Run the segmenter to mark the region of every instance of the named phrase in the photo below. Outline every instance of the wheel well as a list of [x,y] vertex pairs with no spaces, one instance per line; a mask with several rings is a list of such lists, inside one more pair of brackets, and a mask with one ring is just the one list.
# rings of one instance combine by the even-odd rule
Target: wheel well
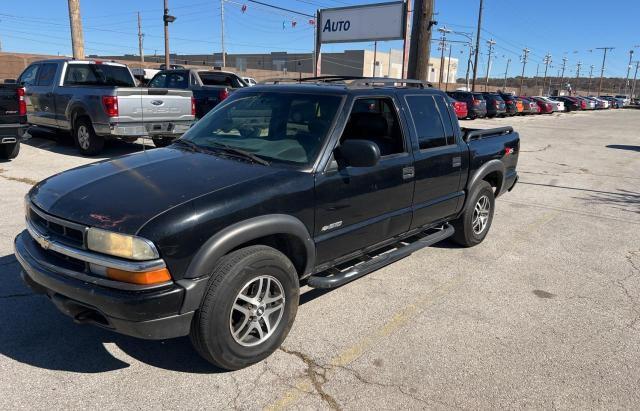
[[77,109],[71,113],[71,131],[73,131],[75,127],[77,120],[81,118],[85,117],[90,120],[90,118],[87,113],[83,110],[79,109]]
[[283,253],[291,261],[299,276],[301,276],[304,272],[307,261],[307,255],[303,241],[294,235],[286,234],[274,234],[258,238],[241,244],[229,251],[229,253],[248,246],[257,245],[263,245],[271,247]]
[[488,182],[494,189],[494,195],[497,197],[500,193],[500,192],[502,185],[503,176],[502,175],[499,171],[494,171],[490,173],[483,177],[483,180]]

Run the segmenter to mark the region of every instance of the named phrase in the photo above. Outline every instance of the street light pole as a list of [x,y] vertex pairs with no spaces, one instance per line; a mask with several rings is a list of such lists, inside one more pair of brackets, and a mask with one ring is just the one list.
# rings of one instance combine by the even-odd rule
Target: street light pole
[[452,49],[452,45],[449,45],[449,52],[447,64],[447,74],[445,84],[445,91],[448,91],[448,87],[450,72],[451,59]]
[[493,47],[496,43],[493,39],[491,39],[487,41],[488,47],[489,45],[488,54],[487,69],[485,81],[485,92],[487,91],[488,85],[488,81],[490,73],[491,65],[491,59],[492,55]]
[[170,15],[169,16],[168,0],[164,0],[164,12],[163,16],[164,28],[164,37],[165,59],[165,69],[171,69],[170,60],[169,35],[168,24],[175,21],[175,17]]
[[559,89],[563,89],[564,73],[565,73],[566,63],[568,59],[565,57],[562,58],[563,64],[561,68],[561,74],[560,78]]

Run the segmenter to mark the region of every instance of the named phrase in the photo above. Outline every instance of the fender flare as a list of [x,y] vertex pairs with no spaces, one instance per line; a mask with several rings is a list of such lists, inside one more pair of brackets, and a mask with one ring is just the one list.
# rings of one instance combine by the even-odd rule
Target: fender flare
[[75,124],[76,119],[81,116],[87,116],[93,124],[93,120],[90,115],[88,107],[85,106],[85,104],[78,101],[72,101],[69,105],[67,109],[66,117],[69,122],[70,130],[73,131]]
[[473,175],[469,180],[467,184],[467,188],[468,192],[480,181],[484,179],[484,177],[493,172],[498,172],[500,179],[498,186],[496,188],[496,197],[500,195],[503,192],[505,179],[505,167],[503,162],[499,160],[495,159],[489,161],[481,166]]
[[306,261],[304,271],[301,276],[311,273],[315,263],[315,244],[307,229],[301,221],[293,216],[282,214],[269,214],[248,219],[229,226],[215,234],[204,243],[189,264],[185,278],[195,278],[210,275],[221,257],[242,244],[268,235],[283,234],[293,235],[303,243],[306,253]]

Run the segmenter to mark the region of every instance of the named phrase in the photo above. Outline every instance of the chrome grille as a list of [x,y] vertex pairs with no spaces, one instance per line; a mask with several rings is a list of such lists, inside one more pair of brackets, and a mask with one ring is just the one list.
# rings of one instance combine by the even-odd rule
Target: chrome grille
[[30,205],[28,212],[27,219],[36,227],[38,231],[44,235],[69,246],[82,249],[86,249],[86,234],[87,227],[55,217],[43,212],[33,205]]

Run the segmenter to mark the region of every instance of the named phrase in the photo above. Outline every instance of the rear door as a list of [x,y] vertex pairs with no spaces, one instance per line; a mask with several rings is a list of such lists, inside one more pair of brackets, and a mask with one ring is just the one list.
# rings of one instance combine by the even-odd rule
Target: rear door
[[38,112],[39,124],[41,125],[54,127],[58,125],[56,113],[56,108],[54,90],[56,75],[59,64],[55,63],[42,63],[40,66],[37,77],[36,85],[34,89],[38,94]]
[[458,137],[460,131],[454,114],[442,95],[435,93],[416,93],[408,91],[403,98],[411,124],[409,128],[413,137],[415,173],[415,186],[413,200],[413,217],[411,228],[416,228],[436,222],[457,213],[459,200],[464,195],[464,191],[460,189],[461,170],[463,166],[463,144]]
[[413,192],[413,162],[409,137],[396,100],[391,93],[387,95],[373,95],[356,97],[351,105],[347,104],[348,121],[338,143],[350,139],[365,139],[377,143],[382,154],[379,163],[373,167],[362,167],[340,166],[335,160],[330,163],[325,171],[316,175],[316,218],[314,235],[317,246],[317,263],[323,263],[379,243],[405,232],[409,229],[411,218],[411,207]]

